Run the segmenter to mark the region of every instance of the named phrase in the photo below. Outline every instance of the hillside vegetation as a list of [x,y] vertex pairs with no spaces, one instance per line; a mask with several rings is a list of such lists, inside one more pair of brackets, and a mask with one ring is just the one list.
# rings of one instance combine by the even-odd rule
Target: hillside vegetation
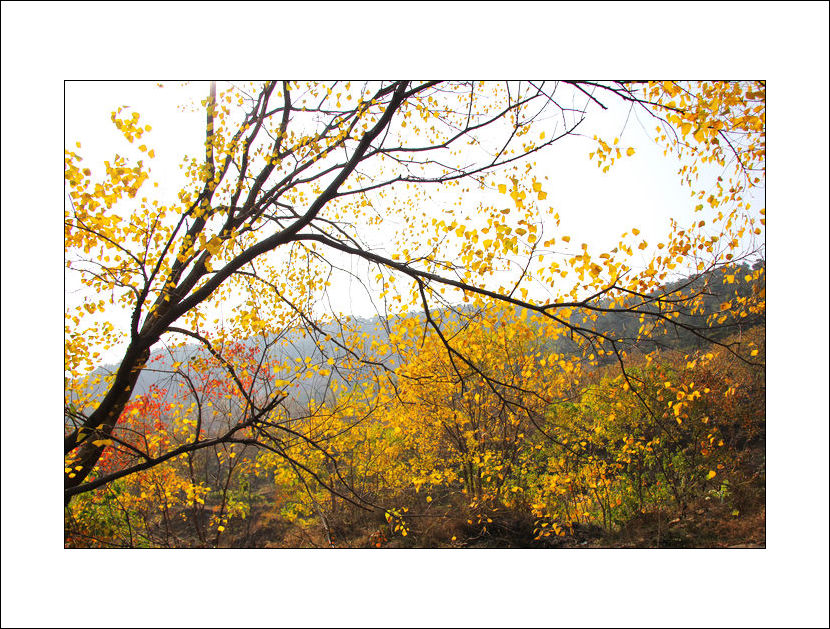
[[[137,452],[164,453],[185,445],[193,431],[210,439],[232,429],[254,396],[283,387],[289,392],[272,411],[282,434],[266,449],[247,442],[250,435],[193,452],[186,451],[79,496],[66,510],[65,529],[67,547],[433,547],[700,547],[763,546],[765,542],[765,380],[764,265],[724,268],[704,285],[691,278],[666,287],[666,293],[682,289],[700,294],[699,308],[682,316],[709,322],[709,344],[675,326],[644,334],[627,318],[608,316],[570,321],[571,329],[506,307],[491,307],[463,318],[441,312],[443,335],[425,333],[424,316],[357,322],[348,333],[364,339],[378,360],[373,369],[337,356],[344,368],[332,369],[332,357],[346,347],[331,330],[297,328],[281,337],[265,334],[223,349],[234,369],[194,346],[151,357],[144,387],[128,404],[92,479],[141,462]],[[614,331],[626,360],[573,338],[572,326]],[[101,369],[72,402],[79,409],[92,402],[108,376]],[[446,350],[450,346],[466,348],[463,359]],[[742,308],[722,308],[743,299]]]

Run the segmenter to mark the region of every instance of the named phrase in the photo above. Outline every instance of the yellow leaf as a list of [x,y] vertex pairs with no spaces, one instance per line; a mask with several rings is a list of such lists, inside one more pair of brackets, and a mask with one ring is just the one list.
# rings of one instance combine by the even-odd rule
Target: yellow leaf
[[498,187],[498,191],[503,194],[507,192],[506,191],[507,189],[505,184],[499,184]]
[[716,472],[712,470],[711,470],[708,472],[707,479],[711,479],[715,477],[716,476]]
[[631,147],[629,147],[626,152],[627,157],[628,156],[632,156],[635,152],[635,149]]

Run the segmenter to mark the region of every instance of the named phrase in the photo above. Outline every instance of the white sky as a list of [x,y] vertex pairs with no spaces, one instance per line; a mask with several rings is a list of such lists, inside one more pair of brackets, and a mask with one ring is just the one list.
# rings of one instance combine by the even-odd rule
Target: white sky
[[[645,112],[629,107],[619,99],[598,93],[608,111],[592,105],[577,134],[563,139],[534,156],[537,166],[533,173],[542,181],[549,196],[543,204],[552,206],[561,216],[560,228],[548,223],[544,237],[556,236],[560,243],[555,251],[578,253],[581,242],[588,242],[594,255],[615,248],[622,234],[636,226],[652,246],[644,252],[638,251],[631,263],[646,266],[658,241],[665,241],[671,216],[685,226],[694,220],[692,209],[699,201],[690,197],[690,189],[682,185],[677,174],[678,160],[663,155],[663,146],[654,142],[655,124]],[[198,103],[208,95],[207,82],[169,83],[160,88],[155,81],[68,81],[65,85],[65,146],[85,157],[82,166],[92,167],[94,176],[101,171],[100,165],[116,153],[152,164],[151,180],[159,182],[159,189],[145,183],[140,194],[170,204],[186,181],[180,166],[185,156],[201,156],[203,151],[205,115]],[[361,316],[375,316],[376,310],[358,283],[336,281],[328,293],[336,309]],[[131,146],[111,122],[111,113],[124,105],[141,115],[141,124],[152,124],[152,131]],[[623,154],[628,146],[636,148],[635,156],[619,158],[606,174],[587,155],[595,149],[594,134],[610,142],[619,135]],[[459,221],[482,201],[502,206],[508,199],[496,193],[482,194],[469,195],[469,207],[457,211]],[[67,271],[67,308],[80,304],[84,291],[79,289],[77,271]],[[123,353],[124,345],[102,352],[100,364],[116,362]],[[699,190],[724,171],[719,168],[703,169]],[[141,142],[154,149],[156,157],[151,161],[136,148]],[[125,199],[117,208],[126,217],[136,200]],[[763,189],[751,196],[753,206],[763,207]],[[557,96],[567,104],[571,88],[564,86]],[[120,312],[121,328],[127,329],[130,315]],[[571,245],[562,244],[560,235],[571,235]],[[501,273],[498,282],[510,283],[509,275]],[[383,245],[384,235],[379,233],[375,245]],[[531,298],[549,297],[536,293],[531,287]],[[234,306],[226,303],[225,314]],[[576,94],[578,104],[586,99]],[[343,262],[355,268],[352,259]],[[456,199],[448,196],[448,207]],[[219,83],[219,92],[228,86]],[[436,204],[434,215],[441,217]]]
[[[828,3],[550,3],[385,5],[354,3],[197,5],[168,3],[17,3],[2,3],[2,265],[2,397],[2,625],[9,626],[145,624],[260,625],[576,625],[828,626],[828,374],[827,370],[828,168]],[[61,106],[65,79],[288,75],[309,77],[434,75],[499,77],[557,75],[691,77],[761,77],[768,80],[769,143],[768,358],[768,480],[767,551],[470,551],[205,552],[67,551],[62,550],[62,493],[57,432],[63,399],[62,172]],[[92,582],[103,590],[90,602],[78,582]]]
[[[655,236],[663,235],[668,226],[668,217],[688,218],[695,203],[689,196],[689,189],[681,185],[676,174],[677,161],[663,157],[662,148],[652,141],[654,123],[641,111],[632,113],[625,130],[628,108],[615,98],[603,97],[610,111],[589,110],[587,122],[580,127],[578,136],[566,138],[536,155],[537,171],[550,177],[547,202],[557,210],[573,237],[586,236],[595,247],[614,246],[620,234],[634,226],[644,230],[653,230]],[[152,124],[154,130],[142,138],[142,142],[155,149],[156,156],[151,166],[161,186],[158,197],[175,195],[184,179],[178,166],[185,154],[201,156],[204,142],[204,110],[182,112],[179,106],[203,99],[207,93],[207,82],[173,83],[159,89],[154,82],[68,81],[65,93],[65,136],[67,147],[74,149],[75,140],[82,140],[83,146],[78,152],[85,157],[85,164],[94,166],[117,152],[142,156],[136,149],[125,142],[110,120],[110,113],[123,104],[142,115],[142,122]],[[622,134],[621,147],[634,146],[638,152],[632,157],[619,159],[608,173],[603,173],[587,156],[596,146],[590,138],[595,133],[608,141]],[[756,194],[753,205],[763,206],[763,197]],[[146,186],[142,192],[152,195],[153,190]]]

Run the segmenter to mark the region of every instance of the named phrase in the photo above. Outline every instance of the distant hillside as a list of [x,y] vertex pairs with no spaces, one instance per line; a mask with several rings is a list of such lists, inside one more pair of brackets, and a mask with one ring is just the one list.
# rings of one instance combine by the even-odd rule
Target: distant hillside
[[[395,355],[378,356],[373,352],[372,340],[382,343],[388,342],[388,321],[376,317],[371,319],[350,318],[339,323],[332,323],[316,328],[295,329],[282,333],[250,338],[242,342],[246,349],[253,350],[256,356],[279,361],[309,358],[313,361],[323,363],[328,358],[340,359],[347,355],[343,347],[343,338],[360,339],[365,355],[393,370],[396,365]],[[719,312],[721,305],[737,296],[747,297],[764,289],[758,282],[740,280],[729,284],[728,275],[744,278],[751,270],[763,267],[764,260],[752,266],[739,265],[729,269],[723,269],[699,278],[684,278],[666,285],[661,294],[670,294],[682,288],[686,291],[703,292],[704,312],[698,314],[682,313],[677,319],[678,323],[696,327],[705,326],[708,315]],[[622,346],[646,353],[659,348],[686,349],[702,347],[705,342],[690,331],[672,325],[647,340],[635,341],[640,325],[638,315],[628,313],[600,313],[595,321],[589,320],[584,310],[572,314],[568,322],[585,328],[604,332],[623,340]],[[186,362],[197,355],[208,355],[203,345],[191,343],[182,347],[171,349],[160,349],[152,352],[147,368],[140,375],[135,390],[136,395],[147,394],[152,387],[169,388],[174,386],[173,364]],[[325,377],[316,375],[300,383],[285,404],[291,414],[300,414],[311,398],[320,400],[330,388],[332,380],[345,383],[340,373],[335,372]],[[705,332],[710,338],[719,339],[764,322],[762,317],[737,317],[728,315],[722,324]],[[568,355],[576,350],[576,344],[565,337],[551,343],[550,350]],[[448,311],[433,312],[433,317],[446,321],[457,319],[467,308],[462,308],[457,312]],[[116,369],[118,365],[107,365],[94,370],[93,375],[105,376]],[[104,379],[92,389],[97,397],[102,397],[106,391]],[[360,379],[362,367],[355,365],[351,371],[352,385]],[[530,312],[528,322],[539,321],[543,315]],[[602,307],[608,307],[607,300],[594,303]],[[424,320],[424,314],[412,314]],[[368,376],[369,367],[362,370]]]

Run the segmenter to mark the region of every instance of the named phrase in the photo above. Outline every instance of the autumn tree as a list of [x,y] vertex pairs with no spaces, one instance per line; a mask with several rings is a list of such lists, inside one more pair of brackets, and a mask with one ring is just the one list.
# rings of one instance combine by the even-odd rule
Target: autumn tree
[[[66,312],[65,500],[202,449],[238,444],[264,449],[296,466],[289,445],[299,439],[331,462],[331,478],[339,476],[336,458],[326,450],[318,404],[301,405],[296,394],[314,381],[350,388],[370,377],[395,379],[393,358],[428,336],[446,353],[448,369],[462,383],[473,374],[480,387],[496,390],[505,383],[443,330],[475,318],[496,304],[533,313],[566,330],[586,361],[614,360],[624,367],[629,349],[656,329],[678,327],[703,340],[712,340],[712,321],[696,319],[707,291],[694,282],[666,289],[667,281],[681,271],[702,277],[762,247],[763,213],[749,207],[747,191],[764,183],[765,85],[761,82],[567,82],[385,81],[376,83],[271,81],[258,85],[212,84],[205,100],[205,154],[184,160],[185,179],[176,199],[151,199],[152,128],[137,113],[119,109],[111,117],[125,141],[147,157],[135,160],[118,155],[100,165],[83,165],[81,142],[66,151],[65,263],[89,292],[84,305]],[[581,130],[593,113],[619,101],[653,119],[659,143],[679,158],[679,177],[690,189],[699,216],[689,226],[675,222],[664,241],[650,246],[631,229],[610,252],[573,247],[546,199],[545,181],[535,166],[557,143]],[[164,366],[172,386],[187,388],[199,407],[206,394],[193,385],[193,364],[174,353],[184,343],[198,343],[210,368],[222,370],[235,390],[233,420],[207,434],[194,424],[179,441],[160,449],[126,441],[117,431],[153,349],[166,346],[174,357]],[[419,311],[419,335],[371,337],[332,300],[332,287],[348,281],[364,287],[385,322]],[[604,171],[635,153],[616,138],[595,137],[585,149]],[[125,349],[114,373],[91,394],[89,374],[102,350],[118,344]],[[271,351],[244,365],[232,356],[233,343],[260,335]],[[633,338],[602,329],[609,312],[639,322]],[[132,452],[120,467],[96,467],[108,447]],[[697,188],[700,171],[713,165],[723,171],[714,186]],[[339,489],[311,469],[315,481],[359,505],[360,494]],[[729,304],[736,310],[758,308],[758,296]],[[307,340],[307,353],[291,356],[297,338]],[[216,305],[230,304],[234,314],[218,320]],[[650,254],[646,266],[634,263],[634,252]],[[570,251],[566,258],[551,254],[554,246]],[[325,394],[306,389],[305,400]],[[119,330],[118,316],[130,323]]]

